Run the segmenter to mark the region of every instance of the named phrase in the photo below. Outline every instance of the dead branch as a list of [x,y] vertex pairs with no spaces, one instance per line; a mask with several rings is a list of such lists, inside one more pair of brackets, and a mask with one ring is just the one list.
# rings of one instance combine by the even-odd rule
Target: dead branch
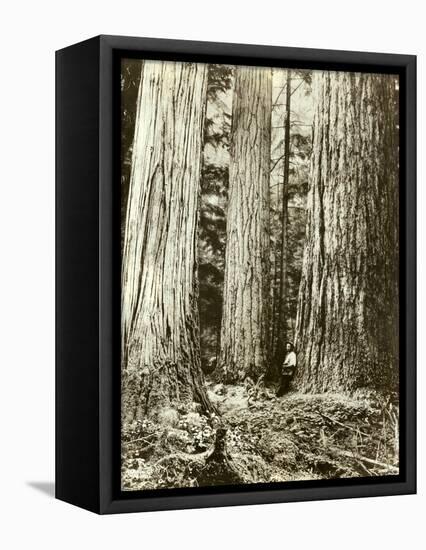
[[123,444],[125,445],[129,445],[142,441],[146,443],[152,444],[152,442],[147,439],[150,438],[150,437],[158,435],[159,432],[155,433],[152,433],[145,437],[141,437],[130,441],[124,441]]
[[386,468],[390,470],[398,470],[400,469],[396,466],[388,464],[375,460],[356,454],[352,453],[348,451],[340,450],[336,449],[337,453],[348,458],[351,458],[365,462],[368,464],[370,464]]
[[361,431],[359,428],[354,428],[348,425],[346,425],[335,419],[323,413],[318,411],[318,414],[328,420],[344,428],[348,429],[365,436],[366,437],[370,438],[372,436],[371,435]]

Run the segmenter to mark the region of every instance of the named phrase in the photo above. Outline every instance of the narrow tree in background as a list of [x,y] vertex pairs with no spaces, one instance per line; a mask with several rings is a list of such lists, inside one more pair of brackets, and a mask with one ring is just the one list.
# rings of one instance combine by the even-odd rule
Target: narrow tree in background
[[325,72],[315,74],[314,95],[316,110],[314,119],[313,144],[304,259],[299,297],[296,339],[299,360],[298,383],[305,391],[351,391],[357,388],[389,388],[396,378],[398,355],[398,161],[396,76]]
[[236,71],[233,98],[230,154],[229,195],[227,219],[223,314],[222,319],[220,365],[225,369],[227,381],[243,379],[247,376],[255,378],[264,373],[267,365],[269,306],[269,197],[271,118],[271,70],[266,68],[238,67]]
[[158,408],[182,401],[198,401],[205,409],[211,407],[204,388],[200,364],[199,334],[197,304],[197,267],[196,258],[197,216],[203,127],[205,107],[207,66],[200,64],[160,62],[144,62],[139,93],[127,211],[122,266],[122,400],[123,422],[130,422],[147,414],[155,414]]
[[296,317],[297,301],[301,273],[305,227],[305,209],[312,137],[311,101],[306,99],[311,96],[311,71],[290,69],[278,71],[274,80],[280,83],[276,88],[277,92],[273,96],[271,163],[271,291],[272,314],[270,326],[270,347],[272,360],[268,372],[268,378],[273,379],[278,376],[285,354],[285,342],[293,340]]
[[286,87],[285,115],[284,134],[284,158],[283,175],[281,195],[281,237],[280,260],[280,281],[278,303],[278,319],[276,332],[277,336],[276,358],[280,364],[284,359],[285,345],[287,338],[286,322],[287,308],[287,259],[288,237],[287,227],[288,221],[288,197],[289,179],[290,157],[290,128],[291,106],[291,70],[287,70]]

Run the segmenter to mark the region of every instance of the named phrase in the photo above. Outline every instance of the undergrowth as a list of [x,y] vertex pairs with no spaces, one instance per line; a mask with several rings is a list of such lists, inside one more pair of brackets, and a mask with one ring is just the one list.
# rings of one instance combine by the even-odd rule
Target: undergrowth
[[[210,384],[209,396],[220,412],[220,416],[199,414],[196,404],[164,409],[155,422],[148,419],[132,425],[124,434],[122,449],[122,485],[124,490],[139,490],[181,487],[192,487],[203,484],[206,465],[213,452],[216,434],[219,427],[226,428],[226,450],[230,466],[242,483],[253,483],[391,475],[398,475],[399,412],[395,396],[379,396],[373,393],[357,395],[351,398],[335,394],[313,395],[291,393],[277,399],[272,389]],[[220,484],[222,478],[219,474],[215,484]]]

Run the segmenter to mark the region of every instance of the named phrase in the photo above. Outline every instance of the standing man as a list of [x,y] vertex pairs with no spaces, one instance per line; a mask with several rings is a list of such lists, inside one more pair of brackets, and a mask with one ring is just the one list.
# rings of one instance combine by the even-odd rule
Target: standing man
[[283,395],[288,391],[290,383],[294,375],[296,369],[297,363],[297,359],[293,344],[287,341],[286,348],[286,354],[285,359],[282,365],[281,372],[280,384],[276,395],[279,397]]

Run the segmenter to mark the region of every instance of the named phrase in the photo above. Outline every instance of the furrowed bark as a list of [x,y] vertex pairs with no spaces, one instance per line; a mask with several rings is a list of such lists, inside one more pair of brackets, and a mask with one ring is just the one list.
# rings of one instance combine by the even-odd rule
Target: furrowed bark
[[205,410],[211,407],[203,385],[200,361],[196,248],[200,168],[206,91],[206,64],[159,62],[144,62],[139,93],[126,221],[122,268],[122,416],[124,424],[156,413],[160,407],[166,407],[182,401],[199,402]]
[[230,165],[229,196],[227,220],[227,234],[224,287],[224,302],[221,333],[221,352],[220,363],[225,372],[225,377],[227,381],[241,380],[248,376],[257,378],[264,373],[267,365],[269,304],[269,191],[271,120],[271,69],[239,66],[236,71],[233,102]]
[[398,151],[397,130],[398,126],[396,77],[384,75],[325,72],[314,76],[315,112],[306,237],[296,328],[296,344],[299,362],[296,383],[306,391],[351,391],[358,388],[387,389],[395,386],[398,368]]

